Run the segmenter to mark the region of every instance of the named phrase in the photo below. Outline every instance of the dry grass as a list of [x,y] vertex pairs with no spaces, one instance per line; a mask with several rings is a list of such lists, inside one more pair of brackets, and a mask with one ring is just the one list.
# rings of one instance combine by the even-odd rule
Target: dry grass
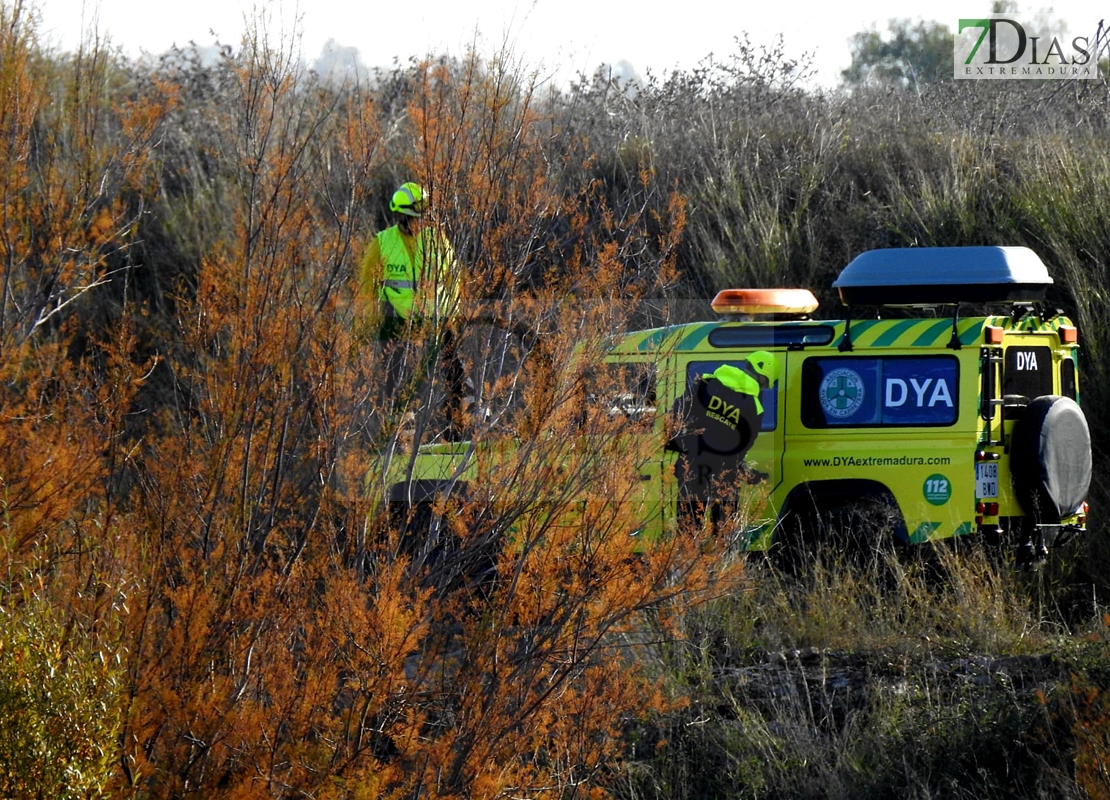
[[[671,646],[659,659],[671,691],[687,700],[685,709],[641,728],[637,754],[619,794],[625,797],[823,797],[1084,797],[1071,761],[1075,752],[1099,752],[1103,740],[1090,740],[1078,719],[1101,719],[1101,693],[1083,695],[1074,687],[1099,685],[1110,667],[1105,648],[1108,618],[1074,632],[1043,602],[1043,577],[1012,571],[989,549],[974,547],[937,552],[928,564],[891,557],[878,580],[830,560],[817,565],[808,580],[785,579],[767,564],[751,569],[747,591],[706,608],[688,626],[684,646]],[[1102,780],[1097,771],[1087,770],[1085,781]]]

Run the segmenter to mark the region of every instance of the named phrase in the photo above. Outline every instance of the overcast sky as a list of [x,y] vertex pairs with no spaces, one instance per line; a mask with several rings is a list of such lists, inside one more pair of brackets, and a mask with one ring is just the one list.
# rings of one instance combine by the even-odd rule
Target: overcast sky
[[[280,0],[263,4],[247,0],[174,0],[155,2],[121,0],[30,0],[42,15],[41,32],[59,47],[74,50],[83,33],[95,29],[130,54],[161,53],[174,45],[238,44],[249,20],[268,17],[269,29],[279,34],[299,30],[302,57],[313,62],[330,38],[343,47],[357,48],[364,65],[387,66],[396,58],[459,52],[476,43],[481,52],[501,52],[506,45],[527,66],[554,77],[590,73],[599,65],[612,63],[642,76],[649,71],[660,77],[675,67],[691,69],[711,53],[723,58],[734,51],[734,38],[746,31],[754,45],[770,44],[781,33],[788,56],[811,54],[819,85],[834,86],[849,61],[849,36],[872,26],[884,31],[891,16],[935,20],[955,29],[959,18],[985,15],[990,9],[990,0],[940,0],[906,5],[896,14],[888,0],[859,0],[850,4],[811,0],[783,4],[732,0],[726,3],[627,3],[591,0],[483,0],[479,3],[443,0],[398,3],[375,0]],[[1093,35],[1101,18],[1110,19],[1110,0],[1066,0],[1051,7],[1018,1],[1018,17],[1030,19],[1047,12],[1067,30]]]

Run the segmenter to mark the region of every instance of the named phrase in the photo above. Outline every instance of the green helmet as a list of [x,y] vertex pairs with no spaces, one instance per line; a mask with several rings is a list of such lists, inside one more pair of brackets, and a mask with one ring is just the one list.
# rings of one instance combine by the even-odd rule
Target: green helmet
[[406,182],[393,194],[390,204],[390,212],[415,217],[423,216],[427,202],[427,195],[419,184],[412,182]]
[[778,360],[774,354],[764,350],[760,350],[752,353],[745,358],[756,373],[767,379],[769,386],[774,384],[778,378],[780,366]]

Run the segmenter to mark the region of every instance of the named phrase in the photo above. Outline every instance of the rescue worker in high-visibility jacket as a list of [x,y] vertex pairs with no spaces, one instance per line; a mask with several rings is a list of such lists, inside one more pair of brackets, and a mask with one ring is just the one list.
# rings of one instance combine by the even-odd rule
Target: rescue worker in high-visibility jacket
[[711,373],[699,376],[676,402],[672,415],[676,429],[666,447],[680,454],[674,467],[680,494],[679,518],[683,520],[700,520],[708,506],[714,526],[723,519],[740,484],[756,482],[762,477],[745,463],[745,457],[755,442],[761,428],[764,410],[760,396],[762,390],[771,386],[777,378],[778,361],[769,351],[757,351],[746,358],[748,370],[728,364],[721,365]]
[[459,278],[452,246],[441,232],[423,222],[428,205],[428,193],[416,182],[405,182],[394,192],[389,205],[397,223],[379,232],[368,243],[359,269],[358,292],[363,300],[375,297],[378,301],[378,338],[383,344],[386,359],[385,380],[387,397],[394,402],[406,372],[405,364],[410,352],[408,343],[420,340],[428,347],[426,360],[437,364],[447,383],[446,412],[449,438],[456,438],[465,385],[465,373],[458,354],[456,324],[459,302]]

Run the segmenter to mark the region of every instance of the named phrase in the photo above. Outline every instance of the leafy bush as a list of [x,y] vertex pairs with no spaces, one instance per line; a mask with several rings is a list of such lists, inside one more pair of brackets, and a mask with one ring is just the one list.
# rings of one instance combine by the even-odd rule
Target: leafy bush
[[118,757],[122,671],[120,662],[74,629],[66,629],[49,603],[34,595],[23,600],[5,592],[0,604],[0,711],[0,796],[13,797],[85,798],[101,796],[111,777]]

